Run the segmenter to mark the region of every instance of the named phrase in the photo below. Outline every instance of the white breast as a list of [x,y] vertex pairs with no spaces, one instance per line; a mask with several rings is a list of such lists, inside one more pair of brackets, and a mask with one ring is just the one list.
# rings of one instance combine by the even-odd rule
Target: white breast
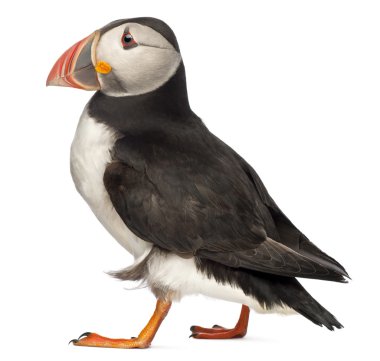
[[70,164],[72,177],[78,191],[86,201],[95,215],[103,225],[119,243],[131,253],[135,258],[139,257],[152,247],[152,245],[140,239],[129,230],[115,210],[112,204],[103,182],[103,178],[106,165],[111,161],[110,151],[120,135],[112,129],[90,117],[86,107],[81,116],[71,148]]
[[[80,119],[71,149],[71,171],[74,182],[78,191],[86,201],[98,219],[117,241],[135,257],[135,264],[139,263],[151,250],[152,244],[142,240],[130,231],[114,209],[103,182],[103,178],[106,165],[111,161],[110,151],[119,136],[114,130],[99,122],[89,116],[86,107]],[[199,293],[209,296],[245,304],[261,312],[283,312],[287,313],[291,310],[284,306],[274,310],[263,309],[255,299],[244,294],[242,290],[227,284],[221,284],[201,273],[196,268],[194,258],[185,259],[173,254],[152,259],[149,263],[148,277],[147,281],[151,285],[160,285],[165,289],[174,290],[176,299],[186,295]]]

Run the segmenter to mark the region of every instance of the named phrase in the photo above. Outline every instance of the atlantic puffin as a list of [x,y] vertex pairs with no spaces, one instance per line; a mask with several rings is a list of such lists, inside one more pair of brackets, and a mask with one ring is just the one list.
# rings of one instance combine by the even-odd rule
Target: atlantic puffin
[[63,86],[96,91],[83,110],[71,148],[71,174],[77,189],[98,219],[115,239],[134,257],[134,264],[112,274],[119,279],[145,282],[158,300],[155,310],[147,325],[135,339],[110,339],[88,331],[71,342],[76,346],[128,348],[144,348],[149,347],[161,323],[170,309],[172,302],[190,294],[201,294],[242,304],[240,318],[234,328],[191,326],[191,337],[199,339],[222,339],[242,337],[246,334],[250,309],[266,312],[299,313],[314,323],[330,330],[342,327],[341,323],[303,288],[297,278],[308,278],[340,282],[345,282],[349,276],[341,264],[315,246],[285,215],[270,196],[255,170],[236,152],[211,132],[189,106],[184,65],[175,34],[165,22],[155,18],[141,17],[114,21],[93,33],[67,50],[54,65],[47,79],[47,85]]

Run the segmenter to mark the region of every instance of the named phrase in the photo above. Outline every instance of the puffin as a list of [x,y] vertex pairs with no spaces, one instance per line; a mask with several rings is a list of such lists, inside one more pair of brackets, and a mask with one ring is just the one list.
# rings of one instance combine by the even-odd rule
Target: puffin
[[90,331],[71,341],[75,346],[126,348],[148,348],[173,302],[187,295],[200,294],[241,304],[240,316],[234,328],[191,326],[191,337],[198,339],[227,339],[245,337],[251,310],[268,313],[299,314],[317,325],[333,330],[343,328],[342,324],[304,289],[297,278],[315,279],[345,283],[349,277],[343,266],[312,243],[288,218],[276,204],[253,168],[236,152],[210,131],[189,105],[184,64],[175,34],[166,23],[156,18],[140,17],[114,21],[96,31],[70,48],[56,61],[47,78],[47,85],[71,87],[95,92],[83,110],[71,147],[70,170],[77,190],[106,229],[134,258],[132,265],[110,274],[123,281],[140,281],[147,285],[157,299],[153,315],[137,337],[112,339]]

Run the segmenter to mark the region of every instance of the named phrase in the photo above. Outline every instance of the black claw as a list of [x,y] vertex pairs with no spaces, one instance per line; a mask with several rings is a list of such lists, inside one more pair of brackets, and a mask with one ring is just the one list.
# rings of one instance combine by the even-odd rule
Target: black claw
[[196,326],[194,326],[194,325],[190,327],[190,331],[194,331],[194,330]]
[[92,333],[90,332],[86,332],[82,334],[77,338],[79,339],[73,339],[69,341],[68,345],[72,344],[70,343],[76,344],[81,338],[89,336]]
[[224,328],[221,326],[216,324],[211,327],[213,328]]
[[86,337],[90,335],[92,333],[90,332],[84,332],[86,333],[82,333],[78,338],[73,338],[71,341],[70,339],[69,346],[71,342],[72,343],[75,345],[82,337]]
[[188,337],[191,338],[196,338],[198,334],[199,333],[193,333]]
[[78,337],[77,341],[78,343],[78,340],[82,339],[81,338],[89,336],[91,333],[92,332],[86,332],[82,334]]
[[131,337],[131,339],[136,339],[136,337]]

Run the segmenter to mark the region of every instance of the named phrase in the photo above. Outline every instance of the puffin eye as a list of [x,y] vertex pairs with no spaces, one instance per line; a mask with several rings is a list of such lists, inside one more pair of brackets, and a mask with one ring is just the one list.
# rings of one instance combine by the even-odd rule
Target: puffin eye
[[134,39],[132,35],[133,34],[128,33],[124,33],[121,40],[123,48],[126,49],[136,46],[137,46],[137,42]]

